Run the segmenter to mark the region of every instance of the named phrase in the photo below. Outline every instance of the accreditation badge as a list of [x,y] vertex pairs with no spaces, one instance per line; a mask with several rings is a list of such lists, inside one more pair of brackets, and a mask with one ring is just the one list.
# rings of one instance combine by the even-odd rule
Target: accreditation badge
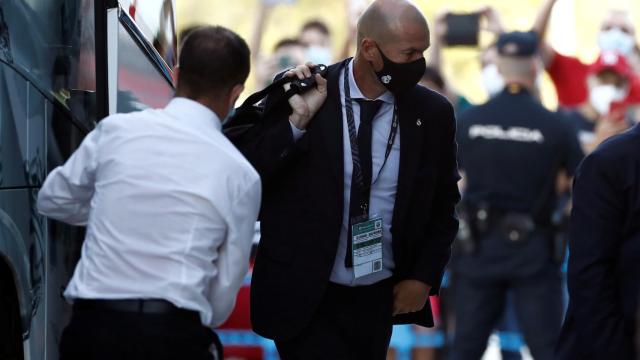
[[382,217],[377,217],[373,217],[359,222],[355,222],[352,226],[352,254],[354,274],[355,278],[363,277],[382,270],[382,251],[383,225]]

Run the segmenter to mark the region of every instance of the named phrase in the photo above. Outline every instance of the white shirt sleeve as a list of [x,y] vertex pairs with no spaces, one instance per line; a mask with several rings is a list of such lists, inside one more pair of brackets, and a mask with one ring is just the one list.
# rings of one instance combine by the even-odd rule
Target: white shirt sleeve
[[85,226],[88,221],[91,200],[94,192],[98,145],[100,134],[100,125],[87,135],[80,146],[72,155],[64,165],[56,168],[48,176],[38,194],[37,207],[42,215],[77,226]]
[[305,134],[306,130],[301,130],[296,127],[290,120],[290,124],[293,136],[294,141],[297,141]]
[[216,327],[220,325],[228,318],[234,307],[237,293],[242,285],[248,270],[251,248],[260,207],[261,197],[261,183],[259,177],[244,194],[237,198],[231,208],[226,238],[219,250],[219,256],[215,263],[219,273],[213,283],[210,297],[213,310],[212,326]]

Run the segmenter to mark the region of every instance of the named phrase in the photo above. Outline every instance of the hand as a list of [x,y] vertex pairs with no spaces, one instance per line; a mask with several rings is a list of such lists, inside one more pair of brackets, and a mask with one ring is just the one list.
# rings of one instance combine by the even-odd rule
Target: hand
[[360,17],[364,12],[368,6],[368,2],[365,0],[346,0],[345,3],[347,14],[347,19],[348,37],[352,37],[355,38],[357,34],[357,24]]
[[[316,84],[316,88],[308,91],[301,95],[294,95],[289,99],[289,103],[293,111],[289,119],[294,126],[301,130],[305,130],[310,121],[325,101],[327,96],[327,81],[318,74],[315,74]],[[296,77],[301,80],[312,76],[311,70],[315,65],[308,63],[305,65],[301,65],[293,69],[286,72],[284,76],[291,77]],[[285,90],[289,90],[291,84],[285,84]]]
[[393,315],[415,312],[419,311],[423,309],[428,299],[431,286],[428,285],[420,281],[414,280],[404,280],[394,286],[394,296]]
[[480,9],[480,14],[486,18],[486,22],[482,29],[497,35],[501,34],[504,30],[500,16],[496,9],[490,6],[487,6]]

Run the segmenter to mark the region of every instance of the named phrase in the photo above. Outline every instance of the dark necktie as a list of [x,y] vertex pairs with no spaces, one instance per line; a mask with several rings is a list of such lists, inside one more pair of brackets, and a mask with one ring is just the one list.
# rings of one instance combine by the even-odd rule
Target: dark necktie
[[[378,100],[371,101],[363,99],[355,99],[360,105],[360,123],[357,134],[358,146],[358,155],[353,157],[353,167],[350,196],[350,203],[349,220],[347,244],[347,251],[345,259],[345,266],[349,268],[353,267],[351,229],[352,224],[351,219],[365,215],[361,205],[366,204],[368,216],[368,205],[369,201],[372,177],[372,122],[382,105],[382,101]],[[359,185],[364,183],[364,189]],[[360,173],[355,169],[361,168]],[[361,175],[362,180],[358,179]]]

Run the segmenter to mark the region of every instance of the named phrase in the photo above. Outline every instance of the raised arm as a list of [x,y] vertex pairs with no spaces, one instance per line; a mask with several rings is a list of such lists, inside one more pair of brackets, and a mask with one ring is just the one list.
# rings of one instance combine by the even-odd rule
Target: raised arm
[[344,0],[344,4],[347,14],[347,36],[344,44],[339,55],[339,59],[345,59],[349,57],[353,54],[353,49],[356,44],[357,40],[357,23],[358,19],[362,14],[366,8],[367,4],[366,2],[362,1]]
[[539,11],[533,26],[532,31],[537,33],[539,37],[541,45],[541,52],[543,60],[545,67],[548,67],[552,62],[555,56],[555,50],[551,46],[547,44],[545,38],[548,27],[549,21],[551,16],[552,10],[557,0],[544,0],[543,4]]
[[431,45],[429,51],[429,55],[427,58],[427,66],[435,69],[441,72],[442,58],[442,49],[444,41],[445,36],[447,31],[446,18],[447,14],[449,13],[448,10],[442,10],[436,14],[434,20],[431,41]]
[[255,25],[253,29],[250,46],[252,62],[255,64],[261,60],[261,47],[264,31],[265,33],[265,26],[271,12],[272,6],[261,0],[259,7],[256,18]]
[[[445,38],[448,30],[446,20],[449,10],[442,10],[437,13],[434,19],[432,40],[429,55],[427,61],[427,65],[442,72],[442,49],[446,44]],[[481,30],[489,32],[497,36],[504,32],[504,27],[499,14],[496,9],[490,6],[486,6],[481,8],[477,11],[485,20]]]
[[495,8],[490,6],[485,7],[480,9],[480,13],[486,20],[484,27],[481,29],[491,33],[497,37],[505,31],[504,24],[503,26],[502,20],[499,13]]
[[[263,118],[246,136],[247,140],[242,141],[238,146],[243,153],[260,174],[264,184],[268,182],[293,159],[308,125],[323,104],[327,96],[327,81],[316,73],[317,87],[300,95],[295,95],[289,99],[288,105],[276,106],[272,104],[272,96],[267,98],[265,108],[270,109],[270,113]],[[303,65],[286,72],[284,76],[296,77],[303,79],[311,76],[310,66]],[[282,96],[282,93],[274,96],[275,97]],[[279,75],[277,79],[283,75]]]

